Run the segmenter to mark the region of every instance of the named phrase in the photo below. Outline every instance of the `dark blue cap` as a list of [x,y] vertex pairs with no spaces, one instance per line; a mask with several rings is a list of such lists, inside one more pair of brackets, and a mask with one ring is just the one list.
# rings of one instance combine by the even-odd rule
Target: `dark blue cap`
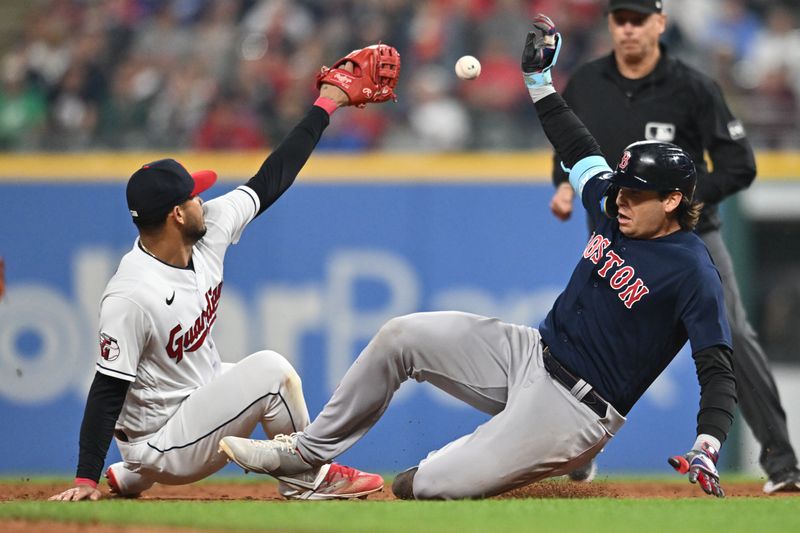
[[193,173],[189,173],[180,163],[172,159],[162,159],[143,166],[132,175],[128,182],[126,192],[128,207],[134,220],[145,222],[156,222],[162,219],[176,206],[206,190],[213,185],[217,178],[216,172],[209,170],[204,170]]

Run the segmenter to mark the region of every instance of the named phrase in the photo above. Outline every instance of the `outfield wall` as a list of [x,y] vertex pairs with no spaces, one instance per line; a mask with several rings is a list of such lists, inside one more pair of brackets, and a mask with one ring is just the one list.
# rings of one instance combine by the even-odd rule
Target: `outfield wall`
[[[543,174],[550,165],[547,154],[494,154],[431,156],[397,154],[357,156],[315,155],[293,188],[246,230],[240,243],[229,250],[222,303],[214,334],[224,360],[233,361],[266,347],[283,353],[300,371],[312,416],[318,412],[351,362],[380,325],[392,316],[421,310],[460,309],[536,326],[568,279],[586,240],[583,215],[565,224],[554,220],[547,207],[553,189]],[[45,156],[0,157],[0,255],[5,256],[8,294],[0,306],[0,417],[7,436],[0,440],[0,474],[69,473],[74,469],[80,420],[96,354],[98,300],[121,255],[130,249],[136,234],[125,207],[124,185],[130,170],[163,154],[116,154]],[[600,457],[605,471],[665,471],[665,458],[693,443],[698,390],[692,361],[685,349],[630,413],[628,424]],[[383,420],[342,459],[361,467],[390,472],[415,464],[430,450],[470,431],[486,417],[426,385],[404,384]],[[211,198],[244,181],[261,163],[261,154],[183,155],[179,157],[190,169],[216,168],[222,181],[204,197]],[[786,182],[798,158],[783,154],[765,163],[777,169],[768,178]]]

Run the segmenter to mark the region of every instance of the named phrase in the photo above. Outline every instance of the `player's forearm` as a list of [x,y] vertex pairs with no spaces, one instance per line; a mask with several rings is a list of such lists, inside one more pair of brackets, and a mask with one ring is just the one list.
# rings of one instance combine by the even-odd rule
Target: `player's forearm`
[[130,382],[96,373],[88,395],[80,432],[79,459],[76,475],[77,479],[89,480],[96,483],[100,478],[113,434],[116,421],[120,414]]
[[756,174],[755,161],[751,151],[743,150],[728,150],[722,155],[718,155],[713,163],[714,171],[705,176],[699,177],[695,194],[695,198],[699,201],[712,204],[716,204],[736,193],[749,187],[755,178]]
[[737,401],[736,390],[736,383],[732,368],[731,353],[727,347],[715,346],[692,355],[695,361],[701,392],[700,407],[697,417],[697,434],[710,434],[723,443],[726,438],[731,426]]
[[307,161],[329,123],[330,119],[328,112],[322,108],[315,105],[264,162],[257,173],[246,183],[259,196],[260,202],[259,214],[265,210],[277,200],[293,183],[298,174]]
[[560,158],[557,153],[554,152],[553,159],[552,182],[555,188],[558,188],[561,184],[569,182],[569,175],[567,171],[562,167],[562,162]]
[[[562,160],[559,156],[558,152],[554,151],[553,157],[552,181],[555,188],[556,188],[565,183],[569,183],[569,167],[565,167]],[[574,110],[573,98],[574,86],[570,80],[563,90],[559,92],[567,106]]]
[[544,131],[559,157],[566,167],[571,168],[580,160],[590,156],[603,156],[599,145],[586,127],[568,106],[558,93],[553,93],[536,102],[535,106]]

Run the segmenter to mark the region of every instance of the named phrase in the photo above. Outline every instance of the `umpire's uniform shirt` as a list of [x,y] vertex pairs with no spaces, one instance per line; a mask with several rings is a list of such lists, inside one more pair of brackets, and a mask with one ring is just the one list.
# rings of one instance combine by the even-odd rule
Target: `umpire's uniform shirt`
[[[694,199],[705,204],[696,231],[706,245],[722,277],[727,312],[734,341],[733,359],[736,378],[739,385],[739,404],[748,423],[762,446],[761,465],[769,475],[798,464],[789,440],[785,417],[765,355],[749,322],[739,294],[731,259],[719,232],[720,223],[717,204],[729,196],[748,187],[756,174],[754,154],[746,138],[743,126],[730,112],[715,81],[668,54],[666,47],[660,45],[661,57],[654,71],[644,78],[633,80],[624,78],[617,68],[613,53],[583,65],[572,76],[563,94],[565,100],[594,136],[608,160],[615,162],[630,143],[645,139],[674,143],[690,154],[697,168],[697,186]],[[556,155],[553,167],[553,182],[557,185],[569,179]],[[597,222],[588,211],[589,225],[594,228]],[[711,172],[704,156],[706,150],[713,167]]]
[[[755,176],[755,160],[742,125],[730,112],[717,85],[712,79],[670,56],[662,44],[660,59],[654,71],[642,79],[632,80],[623,77],[618,71],[613,53],[580,67],[572,76],[563,94],[565,100],[594,136],[608,161],[617,160],[628,144],[645,139],[673,143],[684,149],[692,158],[697,168],[698,176],[695,199],[705,204],[696,232],[700,234],[720,228],[716,205],[725,198],[749,186]],[[556,185],[569,180],[556,155],[552,180]],[[704,158],[704,149],[708,152],[714,168],[711,173]]]

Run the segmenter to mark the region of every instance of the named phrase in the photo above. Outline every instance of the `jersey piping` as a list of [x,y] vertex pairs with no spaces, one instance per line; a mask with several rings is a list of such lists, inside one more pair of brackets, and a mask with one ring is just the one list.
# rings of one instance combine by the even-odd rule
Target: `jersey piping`
[[285,408],[288,414],[292,425],[293,431],[297,431],[297,427],[291,412],[283,396],[279,393],[267,393],[250,403],[236,415],[216,427],[205,434],[190,442],[185,444],[172,446],[163,450],[155,446],[149,442],[147,442],[147,446],[160,453],[164,453],[173,450],[186,448],[195,444],[206,438],[214,433],[224,426],[237,419],[255,404],[260,401],[269,396],[278,396]]

